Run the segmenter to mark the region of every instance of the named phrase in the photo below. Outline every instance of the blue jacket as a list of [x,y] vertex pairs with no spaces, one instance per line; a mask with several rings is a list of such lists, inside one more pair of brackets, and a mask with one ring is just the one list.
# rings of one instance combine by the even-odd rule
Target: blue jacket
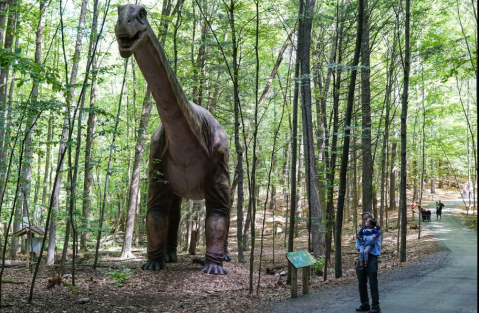
[[[363,243],[364,241],[366,245],[371,245],[372,249],[370,253],[371,254],[378,256],[381,254],[381,233],[378,229],[378,234],[376,238],[375,239],[372,235],[363,237]],[[360,249],[361,242],[357,236],[356,241],[356,249]],[[359,235],[360,234],[363,229],[362,228],[358,234]]]

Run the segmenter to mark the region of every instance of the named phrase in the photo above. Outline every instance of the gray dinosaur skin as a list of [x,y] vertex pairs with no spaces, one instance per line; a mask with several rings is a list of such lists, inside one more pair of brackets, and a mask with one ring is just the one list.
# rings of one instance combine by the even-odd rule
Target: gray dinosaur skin
[[205,227],[206,243],[205,266],[201,272],[223,275],[229,273],[223,266],[223,261],[231,261],[227,251],[227,236],[229,227],[230,205],[230,179],[228,167],[228,140],[225,132],[215,118],[205,109],[188,101],[171,68],[162,47],[147,20],[147,12],[142,6],[129,4],[118,6],[118,18],[115,31],[121,57],[128,58],[133,54],[150,88],[162,122],[152,135],[149,166],[149,180],[147,210],[147,242],[148,261],[140,267],[145,270],[161,270],[166,268],[166,262],[176,262],[177,256],[178,230],[181,212],[180,207],[182,198],[197,200],[205,199],[206,209],[206,223]]

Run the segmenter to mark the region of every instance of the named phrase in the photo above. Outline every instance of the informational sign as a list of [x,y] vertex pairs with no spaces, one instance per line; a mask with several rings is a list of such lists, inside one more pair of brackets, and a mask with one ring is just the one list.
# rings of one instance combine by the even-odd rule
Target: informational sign
[[40,252],[41,247],[41,243],[39,239],[40,238],[31,238],[30,248],[30,252]]
[[314,265],[317,262],[315,258],[306,250],[299,250],[301,251],[292,252],[288,252],[286,256],[287,258],[292,264],[296,269]]

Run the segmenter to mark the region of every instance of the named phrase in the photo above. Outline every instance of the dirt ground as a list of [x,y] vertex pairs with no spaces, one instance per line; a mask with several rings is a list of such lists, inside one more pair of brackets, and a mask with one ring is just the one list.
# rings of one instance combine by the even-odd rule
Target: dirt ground
[[[101,267],[94,271],[88,258],[83,258],[76,271],[76,293],[66,286],[62,285],[46,290],[48,280],[57,273],[58,269],[46,266],[42,266],[35,285],[33,303],[27,303],[32,275],[26,268],[11,267],[6,268],[2,278],[26,282],[22,284],[2,283],[2,312],[189,312],[262,312],[270,303],[290,298],[290,288],[286,283],[286,276],[272,275],[266,274],[266,267],[277,273],[287,270],[286,249],[283,245],[283,239],[276,240],[273,259],[272,235],[264,239],[260,284],[257,292],[259,257],[255,259],[254,288],[253,296],[248,293],[249,279],[249,252],[245,253],[245,265],[237,263],[237,251],[230,251],[233,261],[224,265],[230,273],[225,276],[206,275],[200,272],[203,266],[194,260],[203,259],[204,247],[200,246],[195,257],[182,252],[177,263],[168,263],[167,270],[157,272],[143,271],[138,268],[146,258],[146,248],[132,251],[140,258],[122,262],[118,258],[120,252],[118,247],[102,250]],[[382,254],[380,258],[379,271],[385,272],[391,269],[405,266],[426,256],[443,249],[426,230],[422,232],[418,240],[418,229],[413,229],[418,221],[417,214],[414,220],[408,215],[407,262],[399,263],[397,256],[397,211],[389,211],[389,230],[383,233]],[[334,252],[327,280],[314,274],[310,278],[310,290],[326,289],[355,282],[354,263],[357,256],[354,246],[352,222],[346,222],[343,228],[345,236],[342,245],[342,259],[343,277],[336,279],[334,275]],[[303,229],[295,240],[295,250],[307,249],[307,232]],[[125,267],[131,270],[128,280],[119,286],[111,276],[120,274]],[[230,247],[234,248],[236,244],[233,232],[230,232]],[[79,304],[78,299],[89,298],[85,304]],[[254,254],[260,254],[258,245]],[[445,192],[442,199],[447,199],[448,194]],[[64,280],[71,283],[71,277]],[[423,206],[428,204],[423,199]]]

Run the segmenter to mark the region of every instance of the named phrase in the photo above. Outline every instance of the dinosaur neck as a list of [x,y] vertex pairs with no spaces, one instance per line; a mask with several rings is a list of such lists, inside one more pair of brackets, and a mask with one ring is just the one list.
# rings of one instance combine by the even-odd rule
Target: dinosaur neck
[[171,68],[162,47],[152,29],[148,27],[146,40],[134,53],[135,59],[147,82],[157,105],[157,109],[167,136],[170,142],[184,142],[185,139],[192,139],[191,132],[197,133],[198,129],[197,115],[192,105],[187,99],[183,91],[176,78],[175,74]]

